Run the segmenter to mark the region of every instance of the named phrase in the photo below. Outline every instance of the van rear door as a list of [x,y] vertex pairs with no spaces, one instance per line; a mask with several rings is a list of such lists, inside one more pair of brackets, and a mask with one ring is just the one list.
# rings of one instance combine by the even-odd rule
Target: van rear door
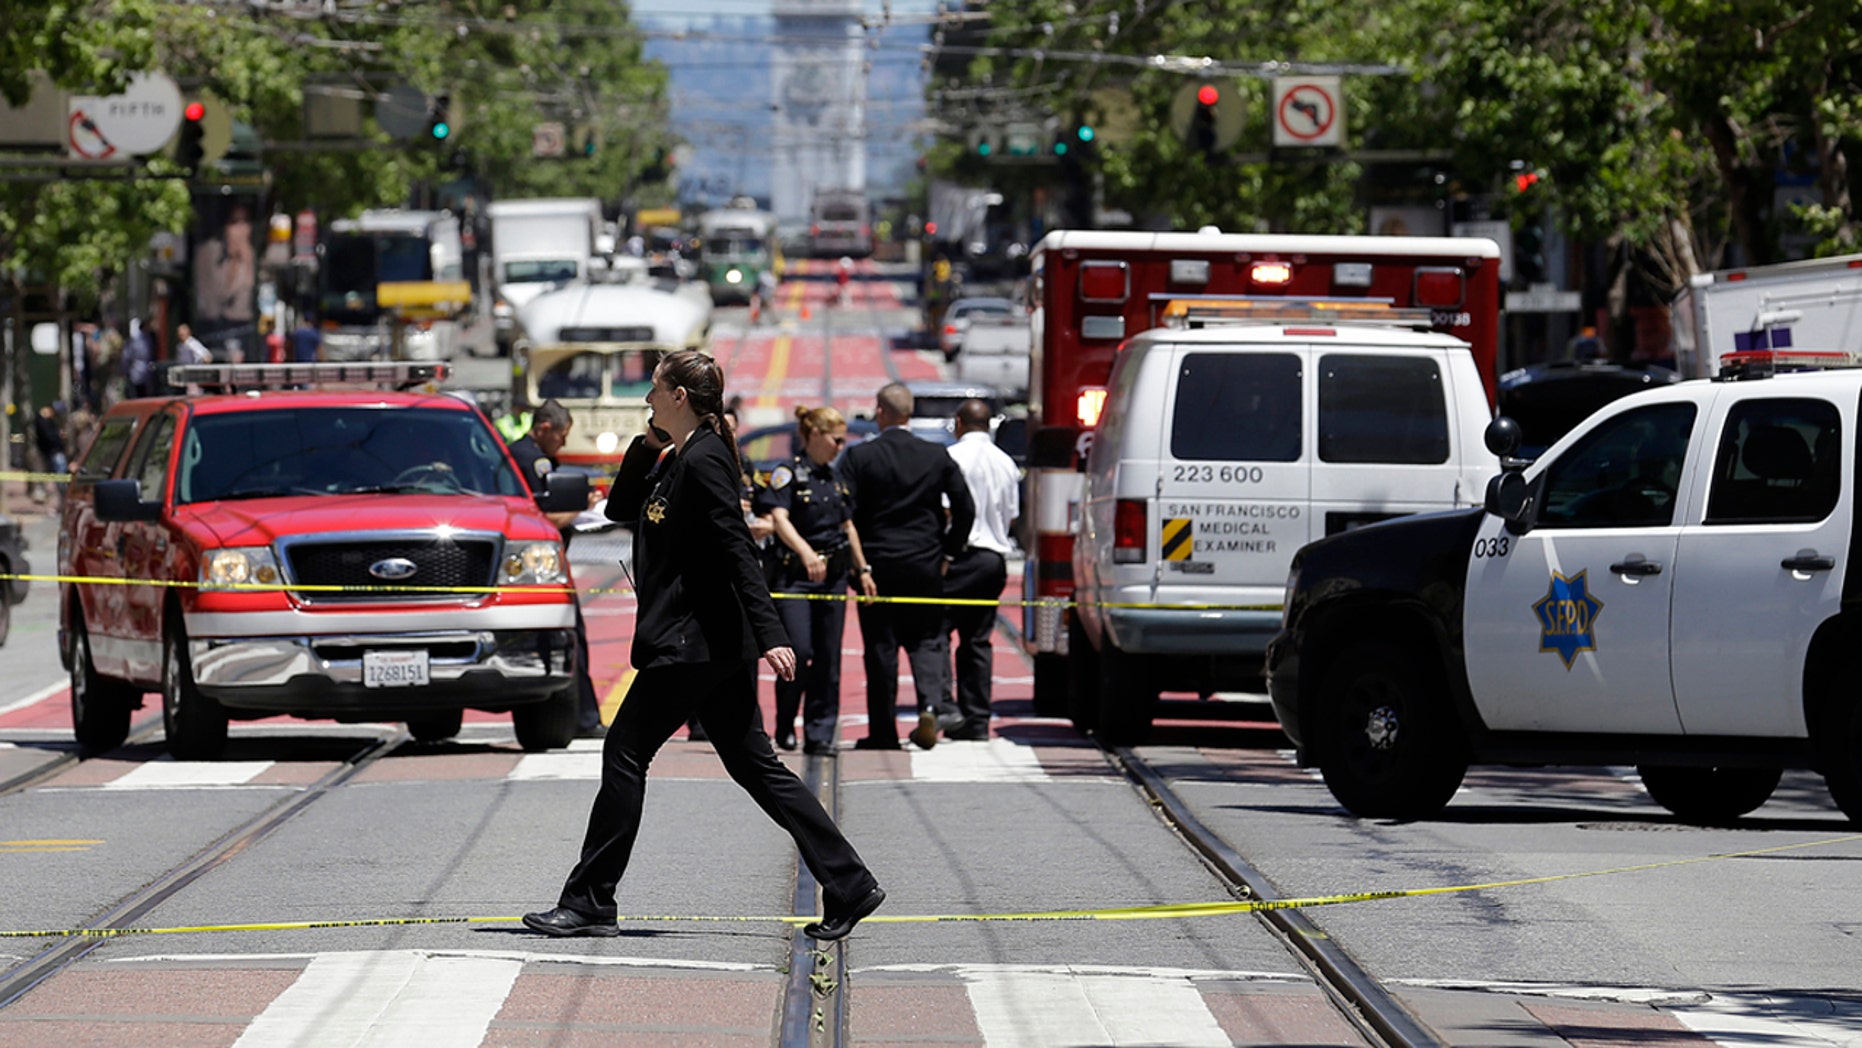
[[1177,345],[1156,502],[1160,572],[1157,601],[1279,606],[1291,556],[1316,533],[1307,507],[1310,485],[1308,458],[1310,403],[1307,346],[1278,344],[1258,346]]
[[1312,452],[1312,539],[1395,516],[1455,507],[1459,472],[1455,460],[1465,452],[1454,444],[1446,363],[1440,350],[1388,349],[1342,345],[1317,346],[1314,350],[1314,442]]

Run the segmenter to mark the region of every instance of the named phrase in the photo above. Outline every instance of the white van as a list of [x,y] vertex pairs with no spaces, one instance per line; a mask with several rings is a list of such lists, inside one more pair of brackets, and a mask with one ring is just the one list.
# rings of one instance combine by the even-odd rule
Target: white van
[[1120,346],[1087,458],[1073,560],[1076,605],[1069,634],[1069,712],[1076,724],[1114,745],[1145,738],[1160,691],[1260,690],[1262,654],[1279,627],[1288,567],[1297,549],[1326,535],[1396,516],[1477,505],[1499,464],[1481,439],[1492,412],[1467,343],[1429,329],[1429,312],[1364,305],[1311,312],[1276,302],[1265,315],[1259,302],[1174,302],[1165,310],[1173,325],[1146,331]]

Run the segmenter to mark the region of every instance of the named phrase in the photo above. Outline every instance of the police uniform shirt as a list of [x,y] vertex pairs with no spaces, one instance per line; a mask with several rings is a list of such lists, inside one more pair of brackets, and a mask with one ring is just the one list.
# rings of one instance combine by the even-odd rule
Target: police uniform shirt
[[843,525],[851,516],[851,507],[831,466],[815,463],[805,453],[772,470],[758,501],[757,511],[766,513],[778,508],[787,510],[792,524],[807,544],[818,552],[839,546],[845,542]]
[[610,519],[634,525],[634,576],[638,609],[630,661],[636,670],[665,665],[753,659],[788,642],[743,517],[739,493],[739,476],[728,447],[715,432],[701,428],[693,433],[682,450],[662,455],[638,437],[626,452],[605,509]]

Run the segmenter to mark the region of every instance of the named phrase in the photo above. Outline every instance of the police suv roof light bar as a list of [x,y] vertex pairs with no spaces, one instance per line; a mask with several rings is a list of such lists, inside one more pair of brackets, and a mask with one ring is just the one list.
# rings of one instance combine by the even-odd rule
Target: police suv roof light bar
[[1768,378],[1779,373],[1850,369],[1862,367],[1862,350],[1786,350],[1766,349],[1733,352],[1721,355],[1719,372],[1714,376],[1715,381],[1734,381]]
[[338,386],[407,389],[426,384],[444,382],[451,377],[451,364],[430,362],[360,362],[353,363],[227,364],[178,365],[168,368],[168,382],[177,389],[192,386],[223,392],[253,389],[277,389]]
[[1301,298],[1216,296],[1215,295],[1152,294],[1153,305],[1163,302],[1162,319],[1166,326],[1192,328],[1215,324],[1264,323],[1294,321],[1366,323],[1422,329],[1433,327],[1431,311],[1426,308],[1396,307],[1390,298]]

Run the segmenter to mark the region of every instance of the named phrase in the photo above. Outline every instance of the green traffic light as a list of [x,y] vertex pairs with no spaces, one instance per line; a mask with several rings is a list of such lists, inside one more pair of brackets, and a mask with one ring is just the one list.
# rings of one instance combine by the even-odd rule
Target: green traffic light
[[992,145],[988,142],[980,142],[977,147],[978,154],[986,157],[990,155],[992,151]]
[[1054,154],[1064,156],[1068,151],[1068,145],[1063,141],[1061,142],[1056,142],[1054,146]]
[[1089,125],[1082,125],[1078,127],[1076,134],[1078,138],[1081,142],[1092,142],[1096,134],[1094,128]]
[[436,140],[443,140],[450,136],[450,125],[443,121],[439,121],[434,123],[430,129],[432,137]]

